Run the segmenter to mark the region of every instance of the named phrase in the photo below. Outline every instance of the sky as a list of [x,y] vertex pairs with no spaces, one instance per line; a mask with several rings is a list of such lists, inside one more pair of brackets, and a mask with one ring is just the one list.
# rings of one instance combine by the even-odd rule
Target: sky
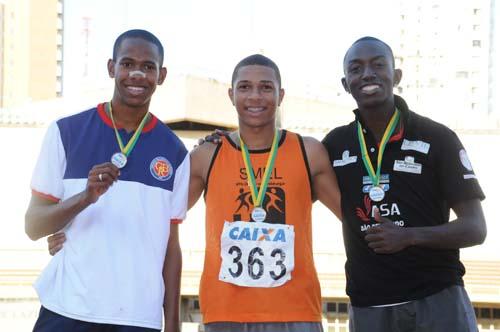
[[228,82],[233,68],[237,62],[246,56],[255,53],[262,53],[273,59],[280,67],[285,87],[300,85],[340,86],[342,71],[342,59],[345,52],[355,39],[367,35],[375,36],[390,42],[395,39],[393,26],[398,17],[393,5],[397,0],[361,1],[328,1],[314,0],[302,1],[260,0],[144,0],[140,1],[132,0],[109,1],[101,0],[65,0],[64,47],[65,94],[77,93],[83,75],[91,84],[103,84],[106,80],[105,64],[111,54],[113,41],[121,32],[133,28],[143,28],[156,34],[165,45],[165,64],[171,75],[191,73],[209,77]]

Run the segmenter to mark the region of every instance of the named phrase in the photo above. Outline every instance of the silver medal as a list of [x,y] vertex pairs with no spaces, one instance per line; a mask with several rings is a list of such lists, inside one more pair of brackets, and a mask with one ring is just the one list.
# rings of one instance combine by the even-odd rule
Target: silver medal
[[127,158],[126,155],[121,152],[116,152],[118,153],[113,154],[111,158],[111,163],[113,164],[120,169],[124,167],[125,166],[127,162]]
[[252,211],[251,214],[251,218],[256,222],[263,222],[266,218],[266,212],[263,208],[259,207],[255,207]]
[[371,200],[375,202],[379,202],[383,200],[385,196],[385,193],[382,187],[378,186],[373,186],[369,191],[369,196]]

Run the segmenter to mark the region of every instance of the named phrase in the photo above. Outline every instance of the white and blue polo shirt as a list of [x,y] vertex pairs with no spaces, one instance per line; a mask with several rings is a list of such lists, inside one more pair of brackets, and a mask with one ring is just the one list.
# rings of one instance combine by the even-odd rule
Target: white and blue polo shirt
[[[67,239],[62,250],[54,256],[35,284],[42,305],[48,309],[66,317],[91,322],[136,326],[161,329],[164,292],[162,271],[170,230],[170,222],[179,222],[185,218],[189,183],[189,154],[180,139],[153,115],[144,128],[117,181],[97,201],[77,215],[64,229]],[[110,161],[111,156],[120,150],[111,121],[104,110],[104,103],[95,108],[55,121],[48,129],[33,176],[31,185],[33,193],[57,201],[63,201],[85,190],[89,171],[95,165]],[[126,144],[133,134],[119,129],[122,139]]]

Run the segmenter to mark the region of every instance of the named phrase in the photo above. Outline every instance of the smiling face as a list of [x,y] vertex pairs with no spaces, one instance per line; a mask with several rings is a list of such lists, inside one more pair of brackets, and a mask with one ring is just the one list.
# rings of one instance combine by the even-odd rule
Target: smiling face
[[233,83],[233,87],[228,90],[229,96],[238,113],[240,129],[247,127],[255,128],[269,126],[275,127],[275,116],[277,107],[280,105],[284,95],[284,90],[280,88],[275,71],[270,67],[259,65],[247,65],[238,69]]
[[388,47],[380,41],[374,40],[363,40],[355,43],[348,51],[344,60],[344,71],[345,77],[341,80],[345,90],[353,96],[357,103],[360,109],[390,105],[394,104],[393,87],[398,84],[401,78],[401,71],[398,69],[394,69],[394,61],[392,53]]
[[131,108],[140,108],[147,107],[155,90],[157,85],[162,84],[166,76],[166,68],[160,68],[160,54],[157,46],[150,42],[140,38],[129,38],[123,40],[117,51],[116,60],[108,60],[108,67],[109,76],[115,79],[115,87],[113,99],[113,103],[115,107],[119,105]]

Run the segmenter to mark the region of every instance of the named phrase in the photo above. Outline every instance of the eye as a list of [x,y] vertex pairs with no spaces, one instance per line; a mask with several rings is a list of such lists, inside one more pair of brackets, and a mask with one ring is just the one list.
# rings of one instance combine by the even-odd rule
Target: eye
[[380,69],[381,68],[385,68],[386,64],[382,62],[377,62],[376,64],[375,62],[375,67]]
[[120,66],[125,68],[129,68],[132,67],[132,63],[127,61],[123,61],[125,62],[120,62]]
[[156,66],[152,64],[145,64],[143,68],[147,71],[154,71],[156,68]]
[[239,84],[237,87],[237,89],[241,91],[245,91],[249,89],[251,87],[247,84],[243,83],[244,84]]
[[351,65],[353,66],[349,66],[348,70],[348,74],[349,73],[355,74],[360,72],[361,68],[361,66],[357,65]]
[[271,84],[264,84],[262,87],[262,91],[266,92],[270,92],[274,91],[274,86]]

